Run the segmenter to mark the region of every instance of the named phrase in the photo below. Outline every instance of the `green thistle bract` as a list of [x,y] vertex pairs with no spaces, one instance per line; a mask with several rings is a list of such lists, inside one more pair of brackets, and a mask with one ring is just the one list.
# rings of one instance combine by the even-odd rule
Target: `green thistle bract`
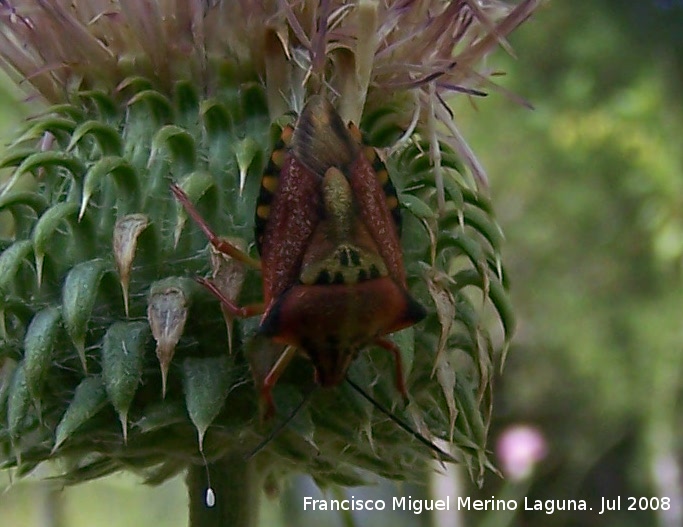
[[[0,244],[0,463],[24,475],[46,459],[61,459],[62,479],[73,484],[127,468],[143,474],[149,483],[158,483],[202,461],[198,444],[210,462],[250,451],[274,426],[259,420],[258,396],[251,374],[272,351],[270,341],[252,338],[258,320],[232,320],[193,277],[209,276],[242,305],[262,298],[259,274],[211,251],[204,236],[168,191],[172,181],[180,185],[217,233],[253,254],[253,217],[260,176],[279,131],[312,93],[326,93],[346,121],[359,122],[370,144],[380,148],[397,189],[404,216],[402,240],[409,287],[430,312],[425,322],[393,336],[402,351],[411,403],[404,409],[394,388],[392,360],[381,350],[364,350],[349,371],[354,380],[428,437],[450,441],[455,455],[477,479],[488,464],[484,448],[491,407],[491,378],[514,328],[499,254],[502,236],[483,188],[485,176],[456,128],[444,97],[457,91],[473,97],[492,87],[486,72],[475,69],[483,57],[531,13],[537,2],[526,1],[511,10],[495,3],[474,1],[316,2],[82,1],[0,2],[0,53],[3,66],[44,106],[7,149],[0,163],[8,175],[0,193],[4,237]],[[333,389],[318,390],[285,430],[251,461],[262,476],[273,478],[292,471],[306,472],[321,484],[357,485],[374,473],[392,479],[416,479],[434,455],[365,402],[345,384]],[[280,419],[288,416],[313,378],[309,363],[295,361],[273,391]],[[502,324],[503,337],[491,337],[492,311]]]

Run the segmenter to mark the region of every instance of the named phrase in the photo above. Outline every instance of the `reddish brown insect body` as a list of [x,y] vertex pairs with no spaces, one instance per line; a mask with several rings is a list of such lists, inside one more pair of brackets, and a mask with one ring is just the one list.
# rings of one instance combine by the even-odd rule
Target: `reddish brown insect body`
[[[373,149],[362,145],[359,130],[352,124],[347,128],[331,104],[320,96],[310,99],[298,119],[295,128],[286,127],[263,176],[255,217],[256,243],[260,253],[263,278],[264,305],[239,307],[225,297],[208,280],[201,280],[234,315],[246,317],[263,312],[258,332],[262,335],[286,346],[281,356],[266,376],[261,388],[268,410],[272,410],[272,388],[297,349],[309,357],[315,368],[317,381],[324,387],[340,384],[359,350],[373,344],[379,345],[395,354],[397,388],[405,395],[399,349],[383,336],[415,324],[425,316],[424,308],[408,294],[399,239],[400,218],[396,193],[384,166]],[[182,190],[173,186],[175,195],[218,250],[247,263],[255,263],[248,256],[216,236],[196,211]]]

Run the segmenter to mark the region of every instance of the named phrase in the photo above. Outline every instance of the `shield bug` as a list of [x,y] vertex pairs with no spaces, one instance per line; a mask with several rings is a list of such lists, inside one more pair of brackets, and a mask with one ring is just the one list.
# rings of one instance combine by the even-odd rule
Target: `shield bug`
[[272,389],[297,350],[308,357],[314,366],[317,384],[333,387],[342,382],[351,363],[362,349],[372,345],[383,347],[394,355],[397,390],[406,396],[399,348],[384,336],[419,322],[426,314],[424,309],[408,292],[399,239],[400,215],[396,192],[385,167],[374,148],[363,145],[359,129],[352,123],[346,126],[330,102],[322,96],[314,96],[306,104],[293,127],[285,126],[263,174],[255,214],[256,247],[261,257],[260,263],[213,233],[179,186],[172,186],[173,193],[216,249],[238,260],[262,269],[264,303],[242,307],[225,297],[213,283],[205,279],[199,279],[234,316],[246,317],[262,314],[257,333],[284,347],[280,356],[261,383],[261,393],[270,414],[273,410]]

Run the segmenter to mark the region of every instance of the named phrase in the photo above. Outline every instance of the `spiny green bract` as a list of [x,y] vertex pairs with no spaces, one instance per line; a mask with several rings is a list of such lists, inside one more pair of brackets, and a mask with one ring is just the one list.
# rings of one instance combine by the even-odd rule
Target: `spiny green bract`
[[[208,275],[229,296],[244,304],[262,299],[259,274],[211,251],[205,238],[168,191],[171,182],[178,182],[218,233],[253,253],[253,216],[260,175],[279,127],[270,123],[263,89],[255,83],[204,101],[189,83],[179,83],[170,98],[139,77],[122,83],[115,98],[98,91],[80,92],[75,103],[56,106],[30,121],[24,133],[9,148],[0,166],[11,170],[0,199],[3,222],[13,220],[10,237],[0,241],[0,461],[23,475],[46,459],[63,459],[63,479],[70,483],[96,478],[125,468],[141,472],[150,483],[159,483],[200,460],[200,443],[209,461],[237,451],[247,453],[296,406],[312,382],[312,368],[303,360],[294,363],[273,391],[278,414],[273,421],[262,423],[250,366],[257,379],[268,368],[274,344],[253,336],[258,320],[231,320],[215,299],[192,279]],[[464,173],[455,155],[443,145],[442,164],[447,207],[439,213],[428,144],[416,133],[412,142],[386,159],[404,209],[403,243],[410,288],[431,311],[424,323],[392,336],[401,349],[411,403],[403,408],[395,389],[391,359],[383,350],[365,350],[350,368],[352,378],[425,435],[453,441],[456,454],[477,478],[488,464],[484,451],[490,408],[490,382],[497,357],[481,313],[482,293],[496,309],[508,341],[513,322],[503,284],[498,252],[501,236],[488,202]],[[357,485],[371,473],[394,479],[415,479],[433,455],[346,386],[317,391],[284,431],[254,458],[263,471],[274,475],[293,470],[309,473],[321,484]],[[400,133],[387,111],[364,118],[363,127],[371,144],[387,144]]]

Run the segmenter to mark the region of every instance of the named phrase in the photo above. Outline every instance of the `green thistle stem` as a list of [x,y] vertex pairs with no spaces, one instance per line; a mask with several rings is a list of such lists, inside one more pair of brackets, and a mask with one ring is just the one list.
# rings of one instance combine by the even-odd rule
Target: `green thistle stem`
[[200,465],[193,465],[188,469],[186,481],[188,487],[189,507],[189,527],[257,527],[261,487],[261,479],[252,460],[245,461],[243,455],[238,453],[208,464],[208,470],[211,486],[215,494],[216,502],[213,507],[207,507],[206,502],[207,478],[207,467]]

